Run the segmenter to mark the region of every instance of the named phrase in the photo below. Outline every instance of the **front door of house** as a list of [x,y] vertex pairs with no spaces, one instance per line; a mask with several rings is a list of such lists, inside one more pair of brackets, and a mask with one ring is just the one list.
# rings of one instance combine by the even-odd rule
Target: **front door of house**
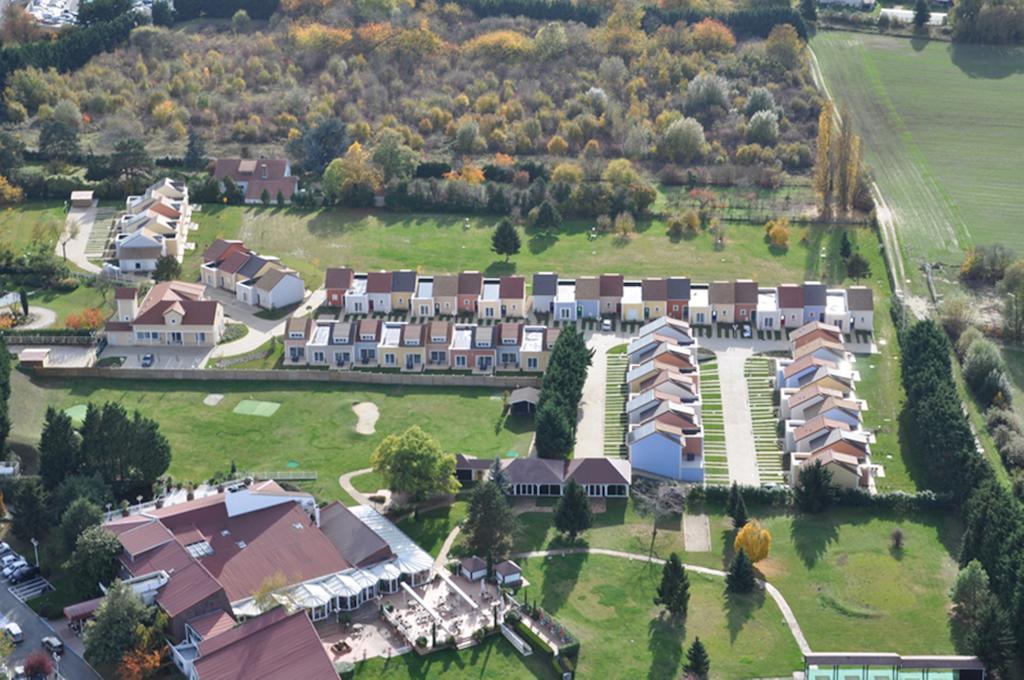
[[183,337],[181,332],[176,332],[172,331],[170,334],[170,340],[171,344],[179,344],[177,345],[183,344]]

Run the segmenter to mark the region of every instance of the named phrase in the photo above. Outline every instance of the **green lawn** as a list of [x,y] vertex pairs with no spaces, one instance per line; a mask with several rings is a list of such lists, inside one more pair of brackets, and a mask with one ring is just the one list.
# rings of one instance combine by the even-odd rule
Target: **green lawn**
[[811,42],[830,91],[841,106],[845,105],[864,140],[865,158],[897,220],[908,271],[916,271],[921,258],[958,264],[963,249],[973,243],[1019,243],[1019,225],[1024,214],[1019,198],[1021,177],[1024,173],[1024,119],[1019,115],[1024,105],[1024,48],[957,44],[902,39],[871,34],[826,31],[818,33]]
[[1024,349],[1015,349],[1004,347],[1002,351],[1014,388],[1014,404],[1018,412],[1024,415]]
[[691,573],[689,612],[685,623],[672,623],[652,602],[662,572],[659,566],[610,557],[577,555],[566,557],[524,560],[525,576],[530,583],[526,595],[552,614],[580,640],[579,675],[584,678],[680,678],[685,660],[685,649],[698,635],[709,650],[713,678],[772,677],[788,676],[802,665],[799,650],[774,601],[762,596],[723,597],[724,579]]
[[63,229],[66,215],[63,202],[43,201],[28,203],[14,207],[6,207],[0,210],[0,249],[7,248],[16,253],[22,251],[35,241],[43,242],[49,245],[56,245],[58,237]]
[[[773,536],[771,557],[758,565],[765,576],[780,589],[793,609],[813,649],[840,649],[852,651],[895,651],[903,653],[952,653],[947,624],[948,593],[956,574],[956,560],[962,528],[955,517],[937,513],[923,513],[905,516],[865,509],[837,508],[822,516],[802,517],[751,506],[750,517],[760,518]],[[630,502],[612,502],[608,512],[595,515],[595,526],[582,539],[590,546],[647,554],[651,535],[650,520],[637,516]],[[715,507],[708,510],[711,522],[712,551],[701,553],[685,552],[681,522],[667,519],[659,528],[654,553],[663,558],[674,550],[684,556],[685,562],[724,569],[733,557],[731,520]],[[559,547],[565,544],[552,527],[550,515],[532,513],[521,516],[522,528],[516,550],[529,550]],[[890,533],[898,526],[906,535],[906,549],[897,555],[889,550]]]
[[[510,450],[525,452],[532,434],[520,422],[508,426],[501,420],[502,402],[499,394],[486,389],[384,387],[380,389],[317,383],[286,383],[88,380],[31,382],[24,374],[14,372],[11,403],[14,441],[37,443],[46,405],[53,405],[63,409],[76,404],[114,400],[157,420],[172,446],[173,458],[169,474],[180,480],[200,481],[229,468],[233,459],[241,470],[317,470],[320,479],[310,488],[324,500],[342,497],[337,477],[344,472],[369,466],[370,452],[386,434],[401,431],[413,424],[420,425],[448,450],[486,457]],[[350,407],[361,400],[377,403],[381,414],[375,435],[365,436],[355,433],[356,418]],[[234,414],[233,409],[243,398],[282,404],[274,415],[266,418]],[[215,408],[202,404],[208,393],[223,393],[225,397]]]
[[499,678],[503,680],[534,678],[546,680],[556,680],[557,676],[551,663],[540,654],[523,658],[503,637],[493,637],[485,643],[461,652],[446,650],[421,657],[414,652],[390,659],[376,658],[356,664],[356,679],[361,680],[398,680],[408,678],[413,679],[466,680],[484,678]]
[[468,509],[468,501],[457,501],[450,506],[418,513],[418,516],[410,514],[399,520],[398,525],[403,531],[423,549],[436,557],[449,533],[466,518]]
[[[661,221],[640,221],[637,234],[625,243],[610,234],[587,240],[594,220],[572,220],[558,233],[548,237],[529,230],[524,234],[522,251],[507,264],[490,250],[491,233],[497,217],[470,218],[470,229],[463,230],[464,215],[406,215],[337,209],[309,212],[268,208],[206,206],[196,217],[201,227],[193,237],[198,246],[186,257],[183,278],[198,278],[199,255],[215,238],[242,238],[251,248],[277,256],[303,274],[309,284],[320,284],[325,267],[345,264],[360,270],[411,268],[430,273],[474,269],[495,275],[517,272],[528,275],[538,271],[557,271],[567,274],[597,274],[611,270],[634,276],[663,276],[673,273],[686,274],[699,281],[756,275],[760,282],[768,284],[822,277],[836,284],[843,282],[843,274],[829,268],[818,255],[823,244],[830,245],[832,231],[813,230],[808,246],[799,244],[801,230],[795,227],[789,251],[772,254],[764,240],[761,226],[730,222],[726,228],[727,248],[715,253],[710,235],[705,232],[692,240],[671,241]],[[869,231],[859,230],[867,241],[875,241]]]
[[105,315],[113,314],[113,288],[103,285],[87,285],[83,283],[73,291],[65,293],[47,289],[36,292],[29,297],[30,306],[38,305],[54,311],[57,316],[56,327],[63,327],[66,319],[70,314],[77,314],[87,308],[97,308],[103,311]]

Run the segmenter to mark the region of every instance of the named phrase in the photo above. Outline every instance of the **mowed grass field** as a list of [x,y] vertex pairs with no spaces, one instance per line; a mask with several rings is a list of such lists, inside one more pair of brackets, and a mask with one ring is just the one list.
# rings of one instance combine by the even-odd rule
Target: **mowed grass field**
[[[836,508],[817,516],[792,515],[768,508],[750,506],[749,516],[760,520],[773,536],[770,557],[756,566],[765,578],[779,588],[796,615],[812,649],[839,649],[864,652],[884,650],[910,654],[937,654],[954,652],[947,623],[950,590],[957,572],[956,558],[962,529],[958,519],[947,513],[917,513],[904,515],[868,509]],[[714,506],[707,509],[711,527],[711,551],[687,553],[680,519],[664,520],[659,526],[653,554],[665,559],[671,552],[679,552],[684,562],[725,570],[732,559],[734,531],[729,518]],[[651,543],[651,519],[637,515],[632,502],[611,502],[607,512],[595,515],[595,525],[581,540],[581,545],[647,554]],[[532,513],[521,515],[521,531],[515,549],[523,551],[565,547],[564,539],[552,527],[550,514]],[[890,534],[897,527],[903,530],[907,542],[903,551],[890,550]],[[558,605],[558,596],[531,587],[531,597],[547,608],[546,599]],[[726,677],[759,677],[752,669]],[[772,675],[765,668],[760,677]]]
[[830,92],[840,107],[846,107],[863,141],[866,160],[896,220],[909,272],[924,259],[958,264],[963,250],[972,244],[1000,243],[1021,249],[1020,225],[1024,217],[1024,204],[1020,201],[1024,160],[1024,49],[909,40],[870,34],[826,31],[814,37],[811,44]]
[[33,202],[18,206],[0,209],[0,248],[5,248],[15,252],[21,252],[35,241],[42,242],[49,245],[55,245],[64,226],[66,213],[62,202],[45,201],[47,202]]
[[[31,381],[17,370],[12,376],[11,416],[13,424],[12,441],[37,444],[47,405],[62,409],[90,402],[116,401],[157,421],[172,446],[171,476],[182,481],[202,482],[218,471],[227,472],[233,460],[241,471],[317,470],[320,479],[309,489],[325,501],[344,497],[337,480],[342,473],[369,466],[370,454],[383,437],[416,424],[437,439],[446,450],[491,458],[511,450],[526,454],[532,435],[532,421],[502,418],[502,394],[488,389],[383,387],[379,389],[315,383],[206,382],[170,381],[147,383],[121,380]],[[351,405],[364,401],[376,403],[380,411],[375,434],[366,436],[355,433],[356,418]],[[233,410],[243,399],[278,403],[281,407],[270,417],[236,414]],[[202,400],[210,393],[225,395],[217,406],[206,406]]]
[[[716,253],[711,235],[707,231],[690,240],[671,240],[662,221],[640,220],[637,232],[627,242],[610,233],[589,239],[594,220],[571,220],[550,237],[530,229],[521,232],[522,250],[507,263],[489,249],[496,217],[470,217],[468,230],[464,228],[464,215],[407,215],[336,209],[307,212],[269,208],[206,206],[197,218],[201,228],[191,236],[198,244],[184,262],[183,279],[197,279],[201,252],[217,238],[238,238],[262,253],[275,255],[304,275],[308,288],[321,285],[326,267],[348,265],[359,271],[406,268],[435,273],[478,270],[490,275],[517,273],[528,276],[540,271],[555,271],[568,276],[617,272],[630,276],[687,275],[697,281],[753,277],[765,285],[821,278],[837,285],[843,283],[844,274],[821,257],[822,246],[830,253],[838,248],[840,230],[810,229],[807,245],[801,243],[802,228],[793,227],[788,251],[770,252],[762,226],[732,221],[726,224],[726,249]],[[865,250],[877,251],[877,239],[868,229],[852,228],[856,240],[866,243]]]

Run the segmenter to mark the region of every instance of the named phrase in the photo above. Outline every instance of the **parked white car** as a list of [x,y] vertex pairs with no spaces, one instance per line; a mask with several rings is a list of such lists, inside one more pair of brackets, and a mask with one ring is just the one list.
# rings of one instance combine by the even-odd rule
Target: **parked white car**
[[28,564],[24,559],[18,558],[16,561],[12,562],[3,568],[2,573],[3,578],[7,579],[15,572]]
[[19,555],[13,552],[9,552],[0,559],[0,566],[5,568],[16,561],[21,559]]
[[23,641],[23,631],[17,623],[13,622],[8,622],[3,628],[4,632],[9,636],[14,643],[19,643]]

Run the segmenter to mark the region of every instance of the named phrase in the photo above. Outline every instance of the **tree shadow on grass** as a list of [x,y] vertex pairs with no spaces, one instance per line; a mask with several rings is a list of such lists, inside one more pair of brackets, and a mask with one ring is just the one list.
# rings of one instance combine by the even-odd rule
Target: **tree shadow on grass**
[[558,236],[552,232],[532,231],[527,233],[529,237],[527,245],[531,254],[538,254],[543,252],[558,242]]
[[[588,554],[581,554],[561,557],[554,557],[546,559],[542,567],[544,578],[541,590],[541,599],[540,604],[546,611],[557,615],[572,594],[584,565],[588,558]],[[585,540],[579,539],[573,544],[569,544],[565,539],[560,538],[552,542],[552,547],[589,547]],[[560,542],[561,546],[555,546],[555,542]]]
[[496,260],[489,264],[483,271],[484,275],[489,277],[511,275],[516,272],[517,266],[515,262],[508,262],[501,260]]
[[651,654],[651,662],[647,677],[652,680],[677,677],[683,654],[683,644],[686,634],[685,620],[672,617],[665,612],[661,612],[658,617],[651,620],[648,625],[648,648]]
[[730,642],[734,643],[739,633],[748,620],[752,617],[755,612],[763,607],[765,599],[765,590],[761,587],[755,587],[754,591],[748,594],[744,594],[725,592],[723,599],[723,607],[725,611],[730,635]]
[[1014,75],[1024,73],[1024,47],[1018,46],[1002,46],[953,43],[947,47],[950,54],[951,60],[960,70],[971,78],[1000,79]]
[[790,531],[795,550],[800,558],[808,569],[813,568],[821,557],[827,552],[829,545],[838,541],[839,534],[837,522],[824,515],[814,516],[800,514],[793,518]]

